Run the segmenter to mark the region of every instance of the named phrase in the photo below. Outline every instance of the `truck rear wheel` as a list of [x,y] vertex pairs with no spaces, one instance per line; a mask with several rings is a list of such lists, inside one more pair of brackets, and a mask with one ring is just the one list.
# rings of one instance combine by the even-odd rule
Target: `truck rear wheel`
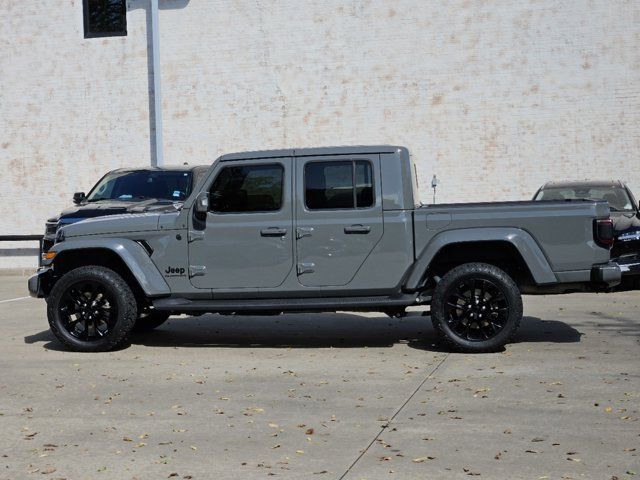
[[467,263],[454,268],[445,275],[436,286],[432,299],[431,308],[432,321],[437,334],[444,343],[457,350],[468,352],[488,352],[498,350],[511,340],[518,328],[522,317],[522,299],[519,289],[511,277],[502,270],[492,265],[480,263]]
[[127,283],[113,270],[98,266],[83,266],[70,271],[57,281],[47,299],[47,314],[50,327],[55,336],[68,348],[75,351],[94,352],[112,350],[124,342],[135,323],[137,315],[136,299]]

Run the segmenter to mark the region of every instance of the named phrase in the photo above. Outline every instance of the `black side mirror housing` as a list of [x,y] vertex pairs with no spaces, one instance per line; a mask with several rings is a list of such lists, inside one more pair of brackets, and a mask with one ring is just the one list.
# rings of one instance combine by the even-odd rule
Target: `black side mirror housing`
[[75,192],[73,196],[73,202],[74,204],[78,204],[82,203],[85,199],[86,197],[84,192]]

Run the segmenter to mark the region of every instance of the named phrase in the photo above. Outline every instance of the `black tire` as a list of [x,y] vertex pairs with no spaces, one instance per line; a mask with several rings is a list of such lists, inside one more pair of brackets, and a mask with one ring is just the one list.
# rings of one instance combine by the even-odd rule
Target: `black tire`
[[431,305],[431,316],[433,325],[440,340],[454,350],[466,352],[492,352],[500,349],[512,339],[518,328],[523,314],[522,298],[518,287],[510,276],[502,270],[492,265],[480,263],[467,263],[454,268],[444,275],[434,290]]
[[151,310],[144,312],[139,316],[137,320],[132,331],[136,333],[147,332],[153,330],[161,325],[167,321],[170,316],[169,312],[164,312],[158,311]]
[[47,314],[50,327],[55,336],[68,348],[74,351],[91,352],[110,351],[125,342],[129,333],[134,326],[137,316],[137,303],[131,289],[121,276],[112,270],[101,266],[83,266],[70,271],[57,281],[47,299]]

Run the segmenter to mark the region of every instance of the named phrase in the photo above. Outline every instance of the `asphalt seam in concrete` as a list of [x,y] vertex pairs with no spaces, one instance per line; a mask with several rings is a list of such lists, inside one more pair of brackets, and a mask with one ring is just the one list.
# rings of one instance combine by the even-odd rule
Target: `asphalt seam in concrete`
[[435,373],[449,357],[449,354],[446,354],[418,385],[407,399],[402,404],[384,425],[380,429],[379,431],[354,461],[338,479],[339,480],[343,480],[346,476],[367,452],[380,436],[385,431],[404,408],[418,392],[422,387]]

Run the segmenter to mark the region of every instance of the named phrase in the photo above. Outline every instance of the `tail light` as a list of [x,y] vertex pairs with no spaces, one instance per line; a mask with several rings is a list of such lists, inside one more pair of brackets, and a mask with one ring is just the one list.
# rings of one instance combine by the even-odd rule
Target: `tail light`
[[603,219],[595,220],[594,225],[594,239],[596,243],[600,246],[604,248],[610,248],[614,241],[614,233],[613,220],[609,218],[607,219]]

